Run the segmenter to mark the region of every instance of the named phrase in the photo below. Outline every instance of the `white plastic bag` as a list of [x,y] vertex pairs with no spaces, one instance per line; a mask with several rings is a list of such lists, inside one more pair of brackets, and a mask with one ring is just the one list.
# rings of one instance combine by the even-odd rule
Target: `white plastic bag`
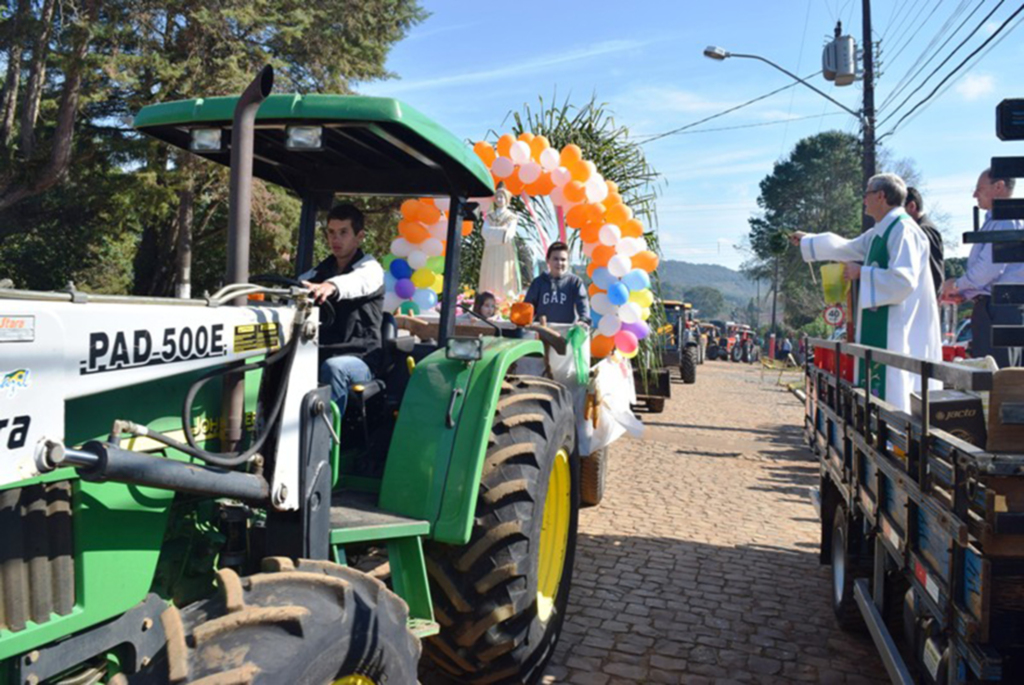
[[[634,437],[642,437],[644,426],[631,411],[630,405],[637,403],[632,370],[629,360],[613,355],[593,366],[590,386],[582,408],[577,403],[577,415],[579,450],[580,455],[592,454],[611,444],[627,432]],[[594,420],[596,411],[596,426]]]

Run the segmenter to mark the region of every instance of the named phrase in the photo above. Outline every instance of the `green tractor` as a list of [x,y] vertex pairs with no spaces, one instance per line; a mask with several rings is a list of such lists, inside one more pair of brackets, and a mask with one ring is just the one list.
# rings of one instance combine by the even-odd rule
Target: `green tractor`
[[[572,402],[565,387],[547,378],[515,374],[517,361],[546,353],[542,341],[459,335],[455,323],[461,221],[470,209],[467,198],[493,194],[490,174],[472,152],[449,132],[403,103],[388,99],[329,95],[270,95],[274,75],[268,66],[240,97],[215,97],[148,106],[134,120],[137,130],[232,170],[227,286],[205,299],[182,300],[0,289],[0,684],[171,683],[334,683],[338,685],[410,684],[417,682],[422,649],[441,673],[462,683],[530,683],[539,676],[561,632],[573,570],[580,491]],[[249,278],[248,261],[252,175],[287,188],[302,200],[296,275],[311,267],[318,215],[341,193],[440,197],[450,199],[442,304],[433,339],[396,334],[393,317],[383,317],[384,358],[373,382],[353,387],[343,416],[317,379],[319,320],[331,316],[290,276]]]

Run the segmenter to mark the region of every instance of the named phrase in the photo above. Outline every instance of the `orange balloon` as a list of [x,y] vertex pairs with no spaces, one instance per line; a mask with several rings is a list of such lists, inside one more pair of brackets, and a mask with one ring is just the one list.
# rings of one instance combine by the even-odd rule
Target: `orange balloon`
[[617,183],[613,181],[606,179],[606,183],[608,187],[610,192],[619,192],[619,187]]
[[419,218],[420,209],[423,205],[418,201],[413,199],[403,201],[400,208],[403,219],[410,221],[417,221]]
[[471,234],[474,227],[474,222],[471,220],[466,220],[462,222],[462,236],[468,236]]
[[633,212],[628,206],[620,203],[609,207],[605,215],[606,222],[618,225],[621,227],[627,222],[633,218]]
[[568,165],[567,168],[570,172],[574,180],[585,183],[591,177],[591,171],[586,162],[581,160]]
[[594,271],[599,267],[592,260],[587,267],[587,271],[588,277],[592,279]]
[[599,293],[604,293],[606,292],[593,283],[591,283],[588,288],[588,293],[589,297],[592,297]]
[[519,179],[518,174],[513,174],[513,175],[504,179],[505,187],[513,196],[517,196],[521,194],[525,188],[525,184]]
[[585,243],[596,243],[599,239],[599,232],[602,225],[599,224],[588,223],[581,228],[580,235],[581,240]]
[[609,191],[608,195],[603,202],[610,208],[611,206],[624,203],[621,196],[617,191]]
[[500,137],[497,143],[497,153],[502,156],[509,157],[511,145],[515,142],[515,138],[510,132]]
[[497,156],[497,154],[492,146],[488,143],[484,141],[479,141],[474,146],[473,150],[488,168],[492,165]]
[[404,220],[399,222],[398,229],[401,236],[411,243],[416,244],[422,242],[430,237],[430,232],[420,222]]
[[560,164],[568,168],[574,163],[582,160],[582,151],[576,144],[569,144],[562,149],[560,155]]
[[606,266],[611,258],[616,255],[615,247],[601,244],[601,245],[596,246],[592,254],[591,263],[600,266]]
[[532,156],[535,161],[539,161],[542,152],[550,147],[550,144],[547,138],[542,135],[534,137],[530,143]]
[[523,132],[518,136],[518,140],[531,144],[535,136],[530,132]]
[[605,206],[601,203],[589,203],[585,205],[585,208],[586,223],[593,224],[603,225],[603,218],[606,212]]
[[598,334],[591,339],[591,356],[594,358],[603,358],[611,354],[614,349],[614,340],[610,337]]
[[643,233],[643,227],[640,221],[635,219],[632,219],[621,224],[620,225],[621,233],[622,237],[642,237]]
[[644,250],[632,256],[632,264],[633,268],[638,268],[652,274],[657,268],[659,263],[659,257],[653,252],[649,250]]
[[422,201],[420,202],[419,217],[419,221],[425,224],[431,225],[437,223],[440,219],[442,215],[441,211],[431,202],[430,205]]
[[580,182],[576,180],[572,180],[563,186],[563,194],[566,199],[572,202],[580,202],[584,200],[586,196],[585,186]]
[[556,187],[554,182],[551,178],[551,174],[547,172],[541,174],[541,177],[533,184],[540,187],[540,191],[537,195],[548,195]]

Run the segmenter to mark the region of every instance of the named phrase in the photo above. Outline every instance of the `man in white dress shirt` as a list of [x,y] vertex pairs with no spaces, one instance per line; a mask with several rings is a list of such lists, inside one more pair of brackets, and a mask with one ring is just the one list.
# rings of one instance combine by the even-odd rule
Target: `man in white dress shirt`
[[[992,356],[1000,368],[1021,365],[1020,348],[996,348],[992,346],[992,325],[1021,325],[1021,313],[1017,306],[993,306],[991,295],[992,286],[998,284],[1024,284],[1024,263],[993,263],[991,244],[976,243],[972,245],[964,275],[957,279],[948,279],[943,285],[943,293],[948,296],[958,296],[973,302],[971,325],[972,333],[971,352],[974,357]],[[979,176],[974,194],[978,207],[986,211],[986,219],[979,231],[1014,230],[1024,230],[1024,220],[993,220],[991,216],[993,200],[1012,197],[1015,182],[1014,178],[1000,179],[992,177],[990,169],[986,169]]]
[[[845,261],[844,276],[848,281],[858,281],[857,342],[926,360],[941,361],[940,317],[929,265],[929,242],[926,235],[903,209],[907,191],[904,181],[894,174],[879,174],[869,180],[864,196],[865,212],[875,220],[875,225],[857,238],[847,239],[832,233],[813,235],[798,231],[791,236],[791,243],[799,245],[805,261]],[[897,408],[909,412],[911,392],[920,391],[920,376],[894,368],[872,365],[872,392]]]

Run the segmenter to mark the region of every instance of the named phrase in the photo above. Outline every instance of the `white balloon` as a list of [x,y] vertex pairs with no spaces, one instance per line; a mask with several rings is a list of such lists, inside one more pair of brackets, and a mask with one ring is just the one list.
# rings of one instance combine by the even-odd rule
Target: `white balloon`
[[606,293],[596,293],[591,299],[591,308],[595,311],[603,316],[612,315],[616,313],[617,307],[611,303]]
[[422,268],[426,265],[428,259],[428,255],[420,249],[414,249],[408,257],[408,264],[415,270]]
[[412,245],[403,237],[399,237],[392,241],[391,246],[391,252],[398,257],[405,258],[409,256],[413,249]]
[[564,195],[562,188],[556,187],[549,193],[549,197],[554,205],[559,206],[564,205],[566,201]]
[[585,189],[588,201],[592,203],[602,202],[608,195],[608,188],[603,178],[598,174],[594,174],[585,182]]
[[560,155],[559,151],[553,148],[547,148],[540,154],[540,161],[541,165],[545,171],[553,171],[560,166]]
[[510,159],[506,157],[497,157],[491,167],[491,171],[497,178],[508,178],[514,171],[514,162]]
[[444,250],[444,246],[441,240],[434,238],[430,238],[421,244],[420,249],[429,257],[441,256]]
[[386,293],[384,297],[383,310],[389,312],[395,312],[401,304],[403,300],[395,293],[392,291]]
[[427,228],[431,236],[439,240],[445,240],[447,235],[447,220],[443,218]]
[[561,188],[567,183],[573,179],[571,173],[566,167],[559,166],[551,172],[551,177],[556,187]]
[[435,197],[434,202],[435,206],[444,213],[448,212],[450,208],[450,197]]
[[529,161],[521,166],[519,172],[519,179],[525,184],[529,184],[539,179],[542,172],[541,166],[535,162]]
[[614,314],[603,315],[598,323],[597,327],[600,334],[610,337],[619,332],[622,323],[620,317]]
[[591,258],[595,249],[599,243],[583,243],[582,248],[582,252],[586,257]]
[[625,304],[618,308],[618,315],[623,323],[637,323],[642,320],[642,308],[637,302],[628,302]]
[[[633,267],[633,262],[627,257],[618,254],[608,260],[608,270],[612,272],[612,276],[616,278],[621,278],[630,272]],[[625,323],[635,323],[630,320]]]
[[529,144],[523,141],[516,141],[511,146],[509,155],[512,161],[518,165],[522,165],[529,161],[531,156],[531,150]]
[[616,246],[616,254],[629,258],[646,249],[646,245],[643,239],[626,237],[620,239]]
[[603,225],[599,231],[599,240],[603,245],[614,246],[618,244],[621,238],[621,229],[616,225],[611,223]]

